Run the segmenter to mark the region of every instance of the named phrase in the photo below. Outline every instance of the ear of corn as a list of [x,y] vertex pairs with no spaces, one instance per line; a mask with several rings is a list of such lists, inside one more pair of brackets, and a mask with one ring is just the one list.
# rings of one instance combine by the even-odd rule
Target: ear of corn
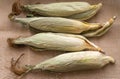
[[34,18],[15,18],[14,21],[22,23],[27,25],[35,29],[42,31],[54,32],[69,33],[79,34],[85,31],[94,30],[98,29],[102,27],[99,23],[87,23],[75,20],[68,19],[64,18],[54,17],[38,17]]
[[13,44],[11,45],[26,45],[39,49],[48,50],[52,50],[67,51],[74,51],[89,50],[95,50],[102,51],[102,49],[97,46],[89,41],[85,38],[79,35],[66,34],[58,33],[40,33],[35,35],[34,35],[30,37],[22,38],[13,39],[9,39],[7,40]]
[[17,60],[13,59],[12,58],[11,65],[11,69],[15,74],[20,75],[22,75],[18,78],[21,79],[27,74],[32,71],[37,71],[35,70],[42,71],[46,71],[61,72],[67,72],[72,71],[83,70],[98,69],[99,69],[107,65],[107,64],[114,63],[115,63],[115,60],[111,57],[101,53],[102,52],[96,51],[82,51],[80,52],[72,52],[59,55],[44,61],[40,63],[33,66],[29,65],[27,65],[24,67],[20,67],[18,62],[20,59],[24,54],[21,54],[18,58]]
[[28,5],[24,5],[23,7],[23,11],[24,10],[28,12],[41,15],[46,16],[52,16],[63,17],[74,18],[72,19],[86,20],[90,18],[96,14],[98,12],[102,5],[101,3],[94,5],[90,5],[89,3],[85,2],[59,2],[61,3],[57,3],[43,4]]
[[84,51],[82,52],[77,52],[62,54],[47,60],[42,62],[42,63],[35,65],[32,70],[45,70],[59,72],[65,72],[77,70],[84,70],[93,69],[97,69],[101,68],[110,63],[114,63],[115,61],[112,57],[108,56],[105,55],[97,51]]
[[45,4],[41,4],[29,5],[25,5],[24,4],[23,9],[31,12],[34,12],[41,15],[48,16],[70,16],[70,15],[78,13],[83,12],[90,9],[91,7],[91,5],[89,3],[85,2],[61,2],[59,3],[55,3]]
[[83,22],[75,20],[68,19],[64,18],[54,17],[42,17],[26,18],[14,18],[13,21],[20,22],[27,25],[31,28],[36,29],[35,31],[37,30],[38,32],[42,31],[47,32],[57,32],[66,33],[81,34],[86,37],[90,37],[101,36],[107,32],[110,28],[113,23],[114,23],[116,16],[115,16],[112,18],[104,24],[96,23],[91,23]]

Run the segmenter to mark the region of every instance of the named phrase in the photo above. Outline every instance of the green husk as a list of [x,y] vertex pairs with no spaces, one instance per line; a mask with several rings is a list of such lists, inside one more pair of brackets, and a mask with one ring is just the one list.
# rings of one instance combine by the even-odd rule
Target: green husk
[[[41,71],[45,71],[60,72],[68,72],[72,71],[85,70],[95,69],[99,69],[110,63],[115,63],[115,60],[111,57],[101,53],[102,52],[94,51],[83,51],[79,52],[74,52],[62,54],[57,56],[44,61],[40,63],[33,66],[28,67],[30,66],[24,67],[27,69],[23,71],[25,72],[21,71],[24,72],[20,74],[22,74],[21,78],[22,78],[31,71],[37,71],[35,70]],[[18,64],[15,64],[17,65],[13,65],[15,66],[11,68],[15,68],[13,69],[17,71],[14,71],[15,74],[17,72],[18,74],[19,70],[17,69]],[[15,63],[10,63],[13,64]],[[20,66],[19,68],[21,68]]]
[[34,48],[45,50],[50,50],[65,51],[74,51],[89,50],[95,50],[104,52],[103,51],[103,50],[88,40],[82,36],[78,35],[67,34],[57,33],[40,33],[29,37],[23,38],[22,37],[20,38],[12,39],[14,38],[9,38],[8,41],[11,46],[15,46],[15,45],[19,46],[20,45],[25,45],[30,46]]

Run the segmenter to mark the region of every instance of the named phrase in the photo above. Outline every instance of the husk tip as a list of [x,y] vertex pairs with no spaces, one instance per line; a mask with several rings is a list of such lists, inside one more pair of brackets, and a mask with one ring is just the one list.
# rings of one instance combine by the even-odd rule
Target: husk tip
[[107,56],[106,59],[108,59],[111,64],[115,64],[115,59],[109,56]]
[[98,3],[98,4],[100,7],[103,6],[103,3]]
[[104,54],[105,54],[105,51],[102,49],[98,47],[97,50],[98,51]]
[[113,20],[115,20],[117,17],[118,16],[113,16]]
[[105,54],[105,51],[101,50],[99,51],[104,54]]
[[111,18],[110,19],[108,22],[109,22],[109,25],[113,24],[113,23],[116,19],[118,17],[114,16]]
[[112,64],[115,64],[116,61],[112,58],[111,61]]

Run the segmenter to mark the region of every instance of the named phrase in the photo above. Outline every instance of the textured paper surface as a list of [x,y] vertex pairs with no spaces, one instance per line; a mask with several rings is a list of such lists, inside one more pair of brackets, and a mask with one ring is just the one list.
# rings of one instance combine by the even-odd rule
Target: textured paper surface
[[[90,22],[98,22],[103,23],[105,22],[110,18],[115,15],[117,16],[117,20],[115,22],[112,26],[112,27],[104,36],[96,38],[92,38],[88,39],[90,40],[105,50],[106,54],[111,56],[115,58],[116,60],[116,64],[114,65],[109,65],[103,69],[97,70],[91,71],[93,70],[87,71],[82,71],[63,73],[58,73],[40,72],[36,72],[28,74],[25,78],[26,79],[119,79],[120,77],[120,40],[120,20],[120,0],[83,0],[89,2],[92,4],[96,4],[100,2],[104,3],[102,8],[96,16],[89,21]],[[12,3],[16,0],[0,0],[0,79],[15,79],[16,75],[10,71],[10,61],[12,57],[13,57],[17,58],[20,54],[25,53],[25,55],[21,60],[21,64],[31,64],[33,65],[43,61],[59,54],[61,53],[57,52],[35,52],[31,50],[27,47],[19,48],[15,48],[9,47],[6,41],[9,37],[27,36],[31,35],[28,29],[25,28],[20,25],[9,21],[8,17],[7,17],[8,15],[11,11],[11,7]],[[20,1],[32,4],[37,2],[44,3],[56,2],[67,1],[76,1],[74,0],[22,0]],[[75,0],[78,1],[82,1],[80,0]]]

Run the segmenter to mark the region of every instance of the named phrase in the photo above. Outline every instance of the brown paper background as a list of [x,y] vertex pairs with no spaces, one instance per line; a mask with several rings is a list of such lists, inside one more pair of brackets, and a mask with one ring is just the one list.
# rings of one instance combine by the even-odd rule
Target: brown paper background
[[[114,65],[109,65],[106,67],[99,70],[97,70],[91,71],[93,70],[85,71],[81,71],[64,73],[58,74],[60,73],[39,72],[36,72],[28,74],[25,78],[26,79],[120,79],[120,40],[120,34],[119,36],[120,30],[120,8],[120,0],[83,0],[89,2],[92,4],[102,2],[103,4],[103,6],[99,13],[93,18],[89,21],[92,22],[98,22],[103,23],[109,19],[111,17],[115,15],[117,16],[117,20],[115,22],[112,26],[112,27],[104,36],[96,38],[89,38],[89,40],[90,40],[105,50],[106,54],[111,56],[115,58],[116,60],[116,64]],[[15,79],[16,75],[10,71],[10,59],[13,57],[17,58],[21,53],[25,53],[25,55],[21,60],[21,64],[36,64],[40,62],[50,58],[59,54],[61,53],[56,52],[36,52],[32,51],[27,47],[19,48],[15,48],[9,47],[6,41],[9,37],[25,36],[29,36],[30,34],[29,30],[25,28],[24,29],[21,25],[10,22],[7,16],[11,11],[11,7],[12,3],[16,0],[0,0],[0,79]],[[35,3],[37,2],[44,3],[66,1],[76,1],[74,0],[22,0],[23,3]],[[82,1],[80,0],[75,0],[78,1]]]

